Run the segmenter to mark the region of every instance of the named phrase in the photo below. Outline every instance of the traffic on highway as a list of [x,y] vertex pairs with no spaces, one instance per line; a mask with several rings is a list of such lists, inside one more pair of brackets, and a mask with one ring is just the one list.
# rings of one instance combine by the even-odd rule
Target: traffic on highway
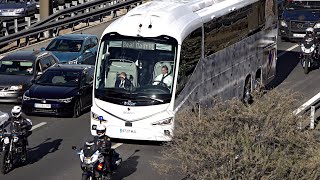
[[175,114],[190,106],[208,107],[215,105],[211,97],[220,97],[223,101],[236,97],[248,106],[254,102],[253,93],[261,89],[285,88],[303,93],[305,102],[320,92],[320,85],[314,82],[320,81],[320,52],[319,48],[320,20],[320,1],[309,1],[287,0],[280,3],[276,0],[240,0],[206,1],[203,6],[200,1],[181,2],[153,0],[136,7],[115,21],[102,23],[77,32],[63,35],[9,52],[5,53],[0,60],[0,179],[98,179],[183,179],[186,175],[180,172],[172,174],[161,174],[149,163],[158,161],[164,147],[163,143],[170,142],[174,136],[176,122]]

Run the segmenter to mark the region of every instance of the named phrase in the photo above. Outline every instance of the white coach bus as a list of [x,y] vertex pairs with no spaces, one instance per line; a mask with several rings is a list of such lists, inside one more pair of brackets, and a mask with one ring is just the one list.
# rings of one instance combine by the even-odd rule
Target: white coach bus
[[108,26],[101,36],[96,63],[93,96],[93,105],[91,109],[91,133],[95,136],[95,130],[100,118],[107,128],[107,135],[112,138],[159,141],[170,141],[174,131],[174,115],[181,108],[192,105],[209,106],[214,104],[213,99],[217,97],[226,100],[237,96],[247,102],[251,93],[257,85],[264,85],[271,81],[275,75],[275,71],[277,52],[277,0],[221,0],[171,1],[162,0],[147,2],[131,10],[125,15]]

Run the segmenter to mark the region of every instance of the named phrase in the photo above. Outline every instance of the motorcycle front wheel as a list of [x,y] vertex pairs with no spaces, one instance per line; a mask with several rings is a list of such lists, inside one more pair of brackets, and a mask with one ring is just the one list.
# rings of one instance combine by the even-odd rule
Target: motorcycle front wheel
[[12,167],[12,163],[11,156],[8,150],[5,150],[1,153],[0,158],[0,170],[2,174],[6,174],[10,171]]
[[309,62],[311,61],[307,58],[306,60],[305,58],[304,69],[304,74],[308,74],[309,72]]

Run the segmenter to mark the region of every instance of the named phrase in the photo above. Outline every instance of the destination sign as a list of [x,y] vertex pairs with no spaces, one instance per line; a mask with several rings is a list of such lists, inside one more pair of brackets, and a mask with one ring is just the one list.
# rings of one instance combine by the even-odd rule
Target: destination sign
[[137,49],[150,50],[155,50],[155,43],[150,42],[136,41],[123,41],[122,47],[125,48]]

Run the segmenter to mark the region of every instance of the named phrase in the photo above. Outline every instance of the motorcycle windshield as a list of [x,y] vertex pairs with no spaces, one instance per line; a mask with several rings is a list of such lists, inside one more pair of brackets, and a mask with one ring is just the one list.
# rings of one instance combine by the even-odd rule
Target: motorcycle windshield
[[84,157],[90,157],[96,152],[97,148],[97,146],[92,142],[88,143],[87,141],[86,144],[85,144],[83,149]]

